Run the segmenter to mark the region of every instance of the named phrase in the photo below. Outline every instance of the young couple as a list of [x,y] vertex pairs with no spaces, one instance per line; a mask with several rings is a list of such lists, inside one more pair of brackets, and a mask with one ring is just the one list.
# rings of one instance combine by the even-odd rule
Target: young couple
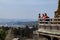
[[41,20],[46,22],[42,22],[48,24],[49,22],[49,18],[45,12],[43,15],[42,13],[42,16],[43,20]]
[[49,18],[45,12],[43,15],[42,13],[42,19],[43,17],[44,21],[49,21],[49,19],[47,18]]

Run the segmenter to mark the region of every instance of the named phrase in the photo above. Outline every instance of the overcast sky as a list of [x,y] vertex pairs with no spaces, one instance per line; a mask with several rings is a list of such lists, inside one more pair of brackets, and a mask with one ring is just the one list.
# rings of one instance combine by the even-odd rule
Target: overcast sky
[[0,18],[13,19],[37,19],[38,18],[38,14],[41,13],[41,14],[45,12],[47,13],[49,17],[54,17],[54,11],[58,10],[57,9],[58,4],[58,0],[0,0]]

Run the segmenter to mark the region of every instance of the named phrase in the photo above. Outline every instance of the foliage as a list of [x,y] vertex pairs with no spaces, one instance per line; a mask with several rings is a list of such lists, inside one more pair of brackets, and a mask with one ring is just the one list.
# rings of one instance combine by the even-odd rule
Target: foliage
[[6,32],[5,31],[1,29],[0,32],[0,40],[4,40],[6,36]]

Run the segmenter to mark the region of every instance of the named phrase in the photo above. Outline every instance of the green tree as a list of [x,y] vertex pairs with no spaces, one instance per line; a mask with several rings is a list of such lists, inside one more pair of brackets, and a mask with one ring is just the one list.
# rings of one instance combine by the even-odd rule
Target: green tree
[[6,36],[6,32],[4,30],[0,30],[0,40],[4,40]]

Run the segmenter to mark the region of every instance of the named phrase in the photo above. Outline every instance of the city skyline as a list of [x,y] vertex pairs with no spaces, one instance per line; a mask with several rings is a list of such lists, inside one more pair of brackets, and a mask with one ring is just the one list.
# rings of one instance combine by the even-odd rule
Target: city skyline
[[41,14],[45,12],[47,13],[49,17],[53,18],[54,17],[54,13],[57,9],[58,7],[58,0],[0,0],[0,18],[9,19],[36,19],[37,21],[38,17],[38,14],[41,13]]

